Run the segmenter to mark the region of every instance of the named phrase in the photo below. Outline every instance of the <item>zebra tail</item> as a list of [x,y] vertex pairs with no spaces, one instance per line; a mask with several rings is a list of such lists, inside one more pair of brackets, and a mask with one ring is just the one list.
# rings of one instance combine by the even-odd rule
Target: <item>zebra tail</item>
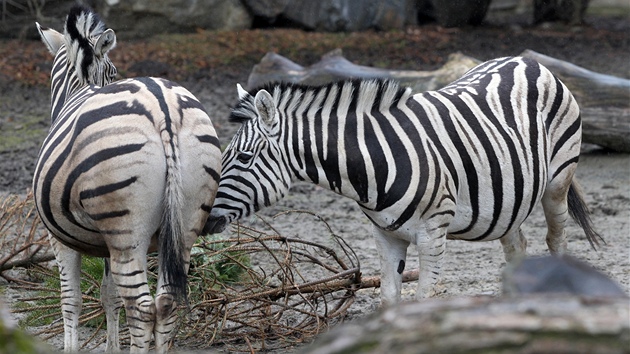
[[187,304],[187,277],[184,258],[184,238],[183,221],[181,213],[183,202],[181,173],[179,167],[179,159],[176,153],[174,144],[165,144],[165,149],[167,165],[166,188],[164,198],[163,213],[159,236],[159,252],[158,256],[160,271],[163,275],[165,281],[164,285],[169,285],[169,290],[176,300],[183,299]]
[[597,233],[594,228],[590,216],[590,212],[582,195],[580,187],[574,179],[569,187],[568,196],[568,210],[570,215],[584,231],[589,242],[592,248],[595,250],[600,246],[600,239],[605,245],[606,243],[602,236]]

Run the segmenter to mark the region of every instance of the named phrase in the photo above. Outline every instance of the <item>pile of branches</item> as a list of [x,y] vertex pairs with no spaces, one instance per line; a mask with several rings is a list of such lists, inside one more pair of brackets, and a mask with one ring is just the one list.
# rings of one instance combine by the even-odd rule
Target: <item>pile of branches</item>
[[32,194],[22,197],[15,195],[9,195],[0,200],[0,275],[7,280],[16,280],[4,272],[15,268],[26,267],[43,262],[46,262],[54,259],[47,237],[40,220],[35,210]]
[[[359,263],[352,249],[316,214],[306,211],[288,211],[276,215],[269,222],[261,219],[263,227],[257,228],[235,225],[225,239],[212,235],[200,238],[192,251],[191,267],[189,273],[189,304],[182,305],[177,344],[192,349],[219,345],[231,351],[253,352],[263,350],[287,348],[311,339],[317,334],[343,319],[349,306],[353,303],[356,290],[381,285],[378,278],[361,278]],[[39,321],[48,319],[49,323],[36,328],[34,333],[45,340],[64,332],[58,303],[48,303],[59,298],[59,288],[46,280],[58,279],[58,272],[47,261],[52,259],[41,221],[35,216],[31,195],[24,199],[10,195],[0,206],[0,242],[3,252],[0,264],[0,275],[14,283],[12,287],[22,289],[20,301],[21,307],[12,309],[14,313],[34,314]],[[100,330],[104,325],[104,317],[99,298],[100,281],[84,262],[82,290],[84,305],[80,322],[95,329],[82,346],[86,349],[94,348],[104,342],[104,334]],[[304,217],[315,218],[328,236],[326,245],[302,238],[285,237],[274,229],[273,220],[297,214]],[[8,277],[4,271],[16,267],[28,268],[28,280],[18,277]],[[150,284],[157,270],[157,258],[153,254],[149,261]],[[121,340],[128,339],[128,330],[122,325]],[[89,262],[102,262],[96,258]]]
[[360,268],[355,254],[342,239],[335,235],[328,224],[318,216],[306,211],[291,211],[276,215],[273,219],[296,213],[306,214],[319,220],[329,236],[329,246],[303,239],[282,236],[267,221],[264,230],[238,225],[234,226],[231,237],[227,239],[202,240],[195,248],[204,250],[204,255],[210,264],[205,264],[202,269],[216,268],[217,262],[223,262],[222,266],[239,267],[243,272],[238,279],[220,280],[212,273],[198,271],[191,267],[190,280],[192,284],[203,283],[206,287],[192,296],[196,298],[180,327],[180,338],[193,346],[206,347],[214,343],[221,343],[231,351],[256,351],[289,347],[310,339],[329,326],[344,318],[347,308],[354,302],[354,294],[361,286]]

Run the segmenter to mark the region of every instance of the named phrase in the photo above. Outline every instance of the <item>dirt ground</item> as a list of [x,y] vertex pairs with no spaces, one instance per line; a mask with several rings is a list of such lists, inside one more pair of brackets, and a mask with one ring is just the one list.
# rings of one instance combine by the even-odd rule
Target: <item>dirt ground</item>
[[[386,66],[396,69],[433,70],[444,63],[448,54],[459,51],[482,60],[500,56],[517,55],[527,48],[603,73],[630,79],[630,17],[614,15],[588,15],[586,26],[566,27],[554,24],[531,27],[513,19],[509,21],[490,20],[480,28],[445,29],[432,25],[425,26],[398,34],[374,32],[360,34],[360,46],[350,35],[341,39],[344,56],[359,65]],[[597,251],[592,250],[579,227],[571,222],[568,230],[570,253],[588,262],[611,277],[630,294],[630,155],[607,151],[592,145],[585,145],[577,173],[586,195],[594,224],[607,243]],[[3,71],[0,75],[0,195],[10,193],[24,194],[29,187],[38,150],[48,125],[49,89],[41,84],[26,84],[14,75]],[[266,217],[282,210],[297,209],[311,210],[325,218],[335,232],[344,238],[360,257],[362,273],[367,276],[378,274],[378,260],[369,222],[353,202],[316,186],[301,183],[295,185],[291,194],[277,205],[260,213]],[[486,295],[501,296],[501,273],[505,264],[499,241],[476,243],[460,241],[449,241],[444,264],[442,297]],[[164,62],[166,75],[177,79],[199,97],[216,124],[222,144],[226,145],[238,126],[226,122],[230,107],[236,102],[236,82],[245,83],[252,67],[270,47],[259,52],[228,63],[194,69],[194,73],[182,75],[172,63]],[[303,49],[290,53],[279,53],[305,66],[316,62],[319,56],[339,46],[339,41],[331,41],[332,45],[308,45],[327,38],[319,34],[290,30],[266,30],[241,33],[248,38],[272,38],[278,41],[301,41]],[[529,255],[542,255],[547,253],[544,241],[546,230],[541,208],[537,208],[522,227],[529,240]],[[273,225],[282,235],[304,237],[319,241],[327,235],[312,234],[314,220],[305,215],[275,221]],[[379,290],[361,290],[348,312],[347,321],[355,321],[378,309]],[[123,59],[122,72],[133,77],[135,63],[155,58],[135,53],[134,59]],[[401,39],[399,46],[371,47],[370,41],[377,42],[383,38]],[[413,299],[416,283],[405,284],[403,295],[406,301]],[[416,250],[409,248],[408,269],[417,266]],[[141,42],[131,42],[114,50],[132,50],[143,47]],[[44,61],[38,59],[33,65],[33,70],[50,70]],[[16,44],[10,41],[0,41],[0,47],[13,48]],[[222,50],[226,52],[244,50],[235,46],[226,46]],[[36,58],[47,58],[42,44]],[[37,42],[25,42],[24,48],[37,47]]]

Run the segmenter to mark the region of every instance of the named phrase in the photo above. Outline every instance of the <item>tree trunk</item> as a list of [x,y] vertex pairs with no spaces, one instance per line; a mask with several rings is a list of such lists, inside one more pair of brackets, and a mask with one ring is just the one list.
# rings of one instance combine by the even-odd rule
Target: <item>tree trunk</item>
[[362,320],[340,326],[325,334],[304,350],[302,354],[363,353],[398,353],[403,354],[410,353],[544,353],[565,354],[629,353],[630,346],[629,302],[627,298],[606,299],[600,298],[581,298],[576,296],[543,294],[539,296],[527,296],[512,298],[496,298],[486,297],[445,299],[431,299],[420,302],[409,302],[383,310]]
[[597,73],[583,68],[571,63],[553,58],[530,50],[525,50],[521,56],[533,59],[546,67],[566,85],[577,99],[581,108],[594,107],[603,107],[630,108],[630,80],[608,75]]

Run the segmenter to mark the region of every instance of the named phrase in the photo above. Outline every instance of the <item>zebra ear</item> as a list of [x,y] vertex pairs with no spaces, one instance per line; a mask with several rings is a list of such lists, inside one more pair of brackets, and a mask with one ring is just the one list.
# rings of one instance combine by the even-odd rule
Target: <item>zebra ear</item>
[[270,126],[275,122],[276,116],[276,108],[274,104],[272,97],[265,89],[258,91],[254,99],[254,104],[257,110],[259,115],[262,119],[264,123]]
[[64,43],[64,35],[58,32],[53,29],[47,28],[43,28],[40,24],[36,22],[36,26],[39,33],[43,42],[46,46],[49,51],[54,55],[56,55],[58,50]]
[[108,29],[103,32],[97,41],[95,47],[95,53],[100,56],[103,57],[109,50],[113,49],[116,45],[116,37],[114,32],[112,29]]
[[239,100],[242,100],[249,96],[249,93],[245,90],[243,88],[238,82],[237,85],[237,89]]

